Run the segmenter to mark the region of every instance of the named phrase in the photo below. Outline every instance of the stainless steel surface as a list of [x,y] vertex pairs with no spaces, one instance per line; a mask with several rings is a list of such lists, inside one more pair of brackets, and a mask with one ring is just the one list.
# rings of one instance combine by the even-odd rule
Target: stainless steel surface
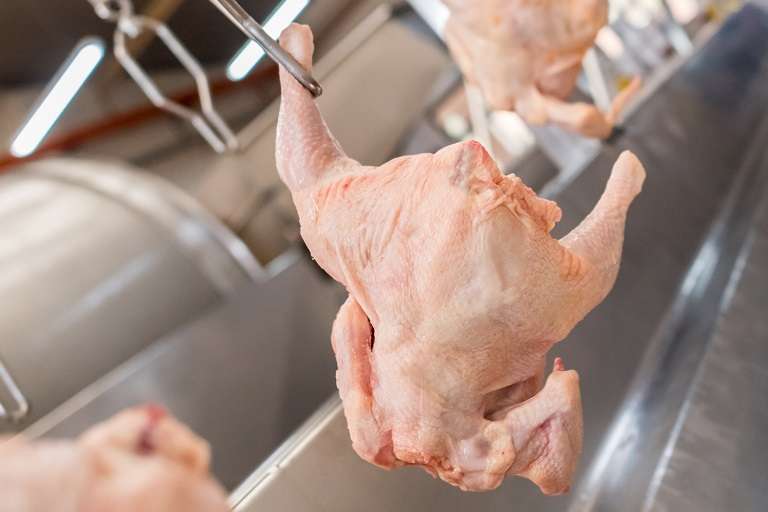
[[177,330],[85,390],[27,431],[30,436],[73,436],[124,408],[147,402],[160,402],[211,443],[214,456],[213,472],[229,489],[233,488],[278,448],[281,443],[335,391],[335,362],[330,345],[330,326],[345,295],[341,289],[304,258],[293,258],[277,264],[284,270],[268,281],[244,289],[215,311]]
[[[675,428],[655,473],[645,509],[657,511],[689,511],[713,512],[725,510],[764,511],[768,502],[768,460],[765,456],[768,445],[768,411],[765,406],[768,393],[768,318],[764,312],[768,301],[768,192],[764,187],[762,210],[753,224],[724,299],[723,307],[714,336],[696,374],[694,383],[679,414]],[[761,169],[767,170],[765,159]]]
[[95,12],[101,19],[109,21],[118,21],[121,16],[133,14],[133,3],[129,0],[88,0]]
[[321,97],[323,90],[320,85],[304,67],[300,64],[271,37],[248,13],[236,0],[209,0],[248,37],[258,44],[272,59],[284,68],[306,89],[315,97]]
[[679,55],[689,55],[694,49],[693,42],[683,26],[677,21],[669,4],[668,0],[660,0],[660,3],[665,13],[666,17],[665,31],[672,46]]
[[627,398],[582,486],[577,490],[572,511],[605,511],[625,507],[632,510],[654,510],[659,474],[680,426],[679,419],[684,409],[698,370],[709,351],[719,312],[727,298],[728,289],[739,276],[739,258],[749,234],[754,217],[768,183],[768,153],[765,149],[768,132],[768,121],[755,134],[756,142],[743,165],[707,238],[701,247],[683,282],[676,300],[647,350],[637,372]]
[[[650,171],[644,190],[629,214],[622,270],[612,294],[553,353],[580,371],[585,421],[585,441],[579,490],[590,481],[582,478],[590,474],[642,359],[656,336],[678,310],[674,303],[680,291],[710,286],[685,280],[694,264],[701,269],[701,249],[712,233],[720,233],[726,241],[724,252],[716,252],[713,276],[723,279],[715,270],[718,264],[732,267],[743,236],[738,233],[739,207],[723,231],[716,222],[726,205],[727,190],[739,190],[740,168],[749,167],[749,149],[766,142],[760,129],[768,109],[768,41],[765,37],[768,12],[751,5],[736,16],[649,98],[628,120],[625,133],[601,148],[596,158],[555,197],[565,212],[556,235],[567,233],[590,211],[603,189],[613,163],[624,148],[635,151]],[[353,453],[339,411],[325,411],[325,416],[308,427],[300,441],[269,468],[259,468],[262,478],[239,490],[240,511],[272,510],[340,511],[439,510],[445,511],[490,510],[565,511],[580,493],[559,497],[544,497],[530,482],[512,477],[497,491],[480,495],[461,492],[431,478],[419,470],[381,471],[359,460]],[[637,510],[634,502],[617,499],[601,510]],[[615,490],[631,492],[634,480],[626,475]],[[689,492],[698,485],[687,480],[687,486],[675,487],[674,493]],[[683,365],[680,372],[691,372],[697,369]],[[723,281],[710,283],[722,290]],[[697,381],[686,373],[689,384]],[[749,468],[761,468],[753,461]],[[707,310],[716,316],[717,308]]]
[[[266,276],[242,243],[186,196],[169,185],[118,164],[77,160],[51,160],[35,163],[0,179],[0,289],[3,299],[0,321],[0,358],[10,377],[0,384],[0,401],[7,414],[16,415],[17,423],[0,420],[0,434],[21,430],[177,326],[190,320],[249,283]],[[22,417],[24,398],[29,401],[29,413]],[[13,381],[21,392],[14,392]]]

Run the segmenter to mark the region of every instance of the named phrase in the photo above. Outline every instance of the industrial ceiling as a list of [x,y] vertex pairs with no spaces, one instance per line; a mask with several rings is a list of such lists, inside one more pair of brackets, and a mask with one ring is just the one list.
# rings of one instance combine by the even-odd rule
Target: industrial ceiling
[[[100,36],[111,42],[113,25],[98,18],[87,0],[3,0],[0,4],[0,87],[16,86],[47,81],[82,37],[89,35]],[[216,9],[208,0],[133,0],[137,12],[161,12],[168,16],[168,24],[195,56],[205,63],[225,63],[243,42],[244,38]],[[140,59],[149,68],[159,68],[177,65],[175,60],[160,44],[152,43]],[[275,0],[242,0],[241,4],[257,19],[264,19],[279,2]]]

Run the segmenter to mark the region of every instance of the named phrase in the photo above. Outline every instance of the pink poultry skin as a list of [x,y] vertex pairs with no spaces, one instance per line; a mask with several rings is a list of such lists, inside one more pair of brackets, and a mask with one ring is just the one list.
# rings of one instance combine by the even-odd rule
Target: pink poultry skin
[[609,111],[604,113],[591,104],[564,102],[574,89],[581,70],[583,58],[608,20],[608,0],[444,0],[451,12],[446,28],[446,42],[467,80],[480,88],[489,106],[497,110],[514,110],[533,126],[553,123],[584,136],[604,139],[609,137],[620,113],[640,88],[640,80],[636,79],[616,97]]
[[130,409],[89,430],[76,441],[40,441],[32,443],[17,439],[4,442],[0,438],[0,512],[41,512],[45,511],[70,512],[164,512],[173,511],[196,512],[228,512],[225,492],[209,475],[210,452],[207,443],[157,406]]
[[[338,364],[337,381],[354,448],[362,458],[385,469],[414,464],[465,490],[484,491],[497,487],[508,473],[529,478],[549,495],[568,491],[582,446],[582,414],[577,373],[557,360],[545,383],[545,359],[548,351],[608,294],[616,278],[622,250],[624,224],[629,205],[641,189],[646,172],[630,152],[622,155],[595,210],[578,228],[559,242],[548,234],[562,214],[556,203],[539,198],[515,176],[503,176],[484,148],[477,142],[459,143],[434,154],[400,157],[379,167],[366,167],[347,157],[328,130],[311,96],[285,71],[281,69],[282,99],[277,141],[278,172],[291,191],[301,220],[303,237],[317,262],[350,292],[333,326],[332,341]],[[280,41],[308,70],[312,66],[313,36],[307,27],[292,25]]]

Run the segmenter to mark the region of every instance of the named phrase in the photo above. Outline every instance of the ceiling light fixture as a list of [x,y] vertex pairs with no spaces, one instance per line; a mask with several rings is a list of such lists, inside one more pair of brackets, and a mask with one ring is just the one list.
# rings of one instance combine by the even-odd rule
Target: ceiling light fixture
[[14,138],[10,148],[11,154],[19,159],[30,155],[37,149],[65,110],[75,97],[102,60],[105,53],[104,41],[98,38],[89,37],[80,41],[67,60],[57,73],[44,92],[32,112]]
[[[265,30],[272,38],[277,39],[283,30],[289,26],[304,10],[309,5],[309,0],[283,0],[269,16],[263,26]],[[250,40],[240,49],[227,66],[227,77],[233,81],[240,81],[246,77],[265,55],[263,49],[254,42]]]
[[443,2],[439,0],[408,0],[413,8],[424,20],[437,35],[442,38],[444,37],[444,32],[447,21],[450,16],[450,12]]

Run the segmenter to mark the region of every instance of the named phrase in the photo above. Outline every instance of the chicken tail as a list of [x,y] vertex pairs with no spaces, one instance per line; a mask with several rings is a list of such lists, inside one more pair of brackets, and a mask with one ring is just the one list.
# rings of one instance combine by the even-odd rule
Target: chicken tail
[[[284,69],[280,68],[280,77],[282,98],[277,130],[276,161],[279,174],[288,187],[293,191],[312,185],[341,158],[345,157],[344,153],[329,131],[310,93],[291,75]],[[309,26],[293,24],[281,34],[280,43],[303,66],[311,72],[314,49],[313,35]]]

